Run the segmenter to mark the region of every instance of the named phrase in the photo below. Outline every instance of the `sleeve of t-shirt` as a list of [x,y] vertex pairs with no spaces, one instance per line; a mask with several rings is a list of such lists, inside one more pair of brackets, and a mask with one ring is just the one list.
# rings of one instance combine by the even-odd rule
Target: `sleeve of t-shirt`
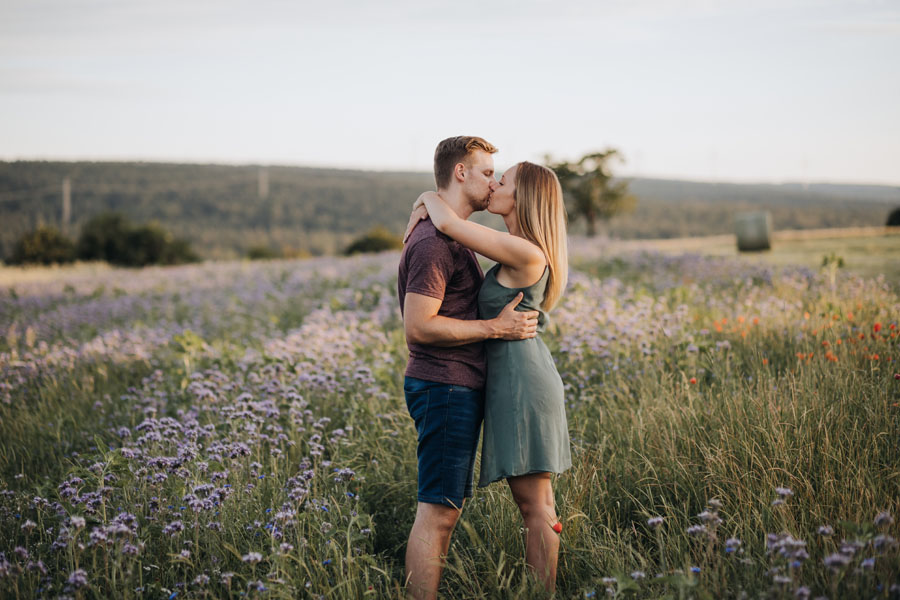
[[451,251],[446,242],[435,237],[429,237],[419,241],[408,251],[408,264],[406,293],[415,293],[443,300],[447,286],[452,276],[454,268],[454,263]]

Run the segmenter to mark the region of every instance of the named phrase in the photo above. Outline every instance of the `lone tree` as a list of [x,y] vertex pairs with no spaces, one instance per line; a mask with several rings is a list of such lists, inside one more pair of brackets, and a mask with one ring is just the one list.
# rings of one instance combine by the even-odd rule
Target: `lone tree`
[[613,216],[631,210],[636,202],[636,198],[628,192],[628,180],[614,180],[609,166],[613,159],[624,160],[618,150],[609,148],[603,151],[585,155],[576,163],[567,162],[553,163],[548,159],[549,167],[554,170],[569,201],[570,213],[576,219],[583,216],[587,224],[587,235],[591,237],[596,236],[597,220],[607,221]]

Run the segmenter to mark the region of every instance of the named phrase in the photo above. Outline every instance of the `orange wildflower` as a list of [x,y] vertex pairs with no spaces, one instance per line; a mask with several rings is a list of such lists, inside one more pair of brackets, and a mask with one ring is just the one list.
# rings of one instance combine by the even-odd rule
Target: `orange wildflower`
[[762,361],[762,363],[764,366],[768,364],[768,362],[769,362],[767,358],[763,358]]
[[697,378],[695,377],[691,377],[689,381],[689,382],[691,385],[695,385],[697,382]]

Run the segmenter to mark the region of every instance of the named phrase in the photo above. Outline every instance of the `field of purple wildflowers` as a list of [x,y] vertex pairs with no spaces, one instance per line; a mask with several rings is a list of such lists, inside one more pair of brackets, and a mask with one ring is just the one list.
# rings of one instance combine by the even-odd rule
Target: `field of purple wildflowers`
[[[198,265],[140,270],[62,270],[52,278],[23,278],[0,288],[0,577],[0,598],[402,598],[403,549],[415,509],[415,433],[401,394],[406,352],[395,294],[396,253],[370,257]],[[555,480],[562,524],[558,598],[900,598],[900,555],[895,518],[900,510],[900,296],[882,279],[747,264],[734,259],[635,253],[575,262],[568,290],[545,337],[566,384],[574,467]],[[524,567],[522,523],[507,488],[495,483],[468,502],[452,544],[442,594],[448,598],[544,598]]]

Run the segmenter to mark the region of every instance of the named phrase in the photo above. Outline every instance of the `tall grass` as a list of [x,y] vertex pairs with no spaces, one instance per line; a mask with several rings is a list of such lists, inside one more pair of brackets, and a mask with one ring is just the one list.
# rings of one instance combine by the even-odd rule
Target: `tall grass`
[[[900,594],[900,554],[896,543],[900,479],[900,390],[897,322],[900,300],[886,285],[843,275],[836,280],[800,269],[773,270],[724,260],[637,254],[581,265],[546,337],[566,385],[574,467],[553,479],[562,530],[557,596],[567,598],[610,596],[687,598],[892,597]],[[382,268],[339,262],[332,277],[308,280],[298,314],[296,296],[269,301],[254,318],[266,331],[243,341],[220,324],[251,322],[185,304],[185,320],[214,323],[198,332],[173,329],[168,343],[155,347],[148,362],[120,362],[114,352],[28,373],[4,369],[11,401],[0,406],[0,533],[0,592],[4,597],[155,598],[161,597],[358,598],[402,597],[403,553],[415,512],[415,434],[401,395],[405,349],[390,276],[395,255],[385,255]],[[461,513],[440,592],[447,598],[547,598],[525,566],[522,521],[505,483],[478,490]],[[233,310],[244,315],[246,303],[235,300]]]

